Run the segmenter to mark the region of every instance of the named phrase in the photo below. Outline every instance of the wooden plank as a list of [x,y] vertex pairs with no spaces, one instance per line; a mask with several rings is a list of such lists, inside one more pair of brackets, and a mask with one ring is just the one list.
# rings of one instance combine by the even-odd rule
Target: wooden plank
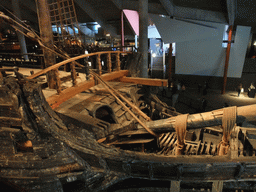
[[221,180],[216,180],[218,181],[214,181],[212,184],[212,192],[222,192],[223,188],[223,181]]
[[167,87],[168,83],[168,80],[162,79],[152,79],[148,78],[128,77],[123,77],[119,79],[119,81],[129,83],[139,84],[143,85],[156,86],[163,86]]
[[231,159],[235,159],[238,158],[239,150],[239,141],[238,137],[240,130],[240,128],[239,127],[235,127],[235,129],[233,131],[230,144],[231,154]]
[[171,183],[170,192],[180,192],[180,181],[178,181],[172,180]]
[[0,117],[0,122],[1,126],[7,126],[5,127],[12,126],[22,126],[22,120],[21,118],[11,117]]
[[14,67],[3,67],[5,68],[0,68],[0,71],[14,71]]
[[108,145],[112,145],[113,144],[117,145],[126,144],[133,144],[144,143],[148,143],[154,140],[154,138],[152,139],[136,139],[130,140],[132,139],[121,141],[115,141],[111,143],[106,144]]
[[[53,109],[59,106],[60,104],[73,97],[77,94],[82,92],[94,86],[95,85],[95,81],[94,80],[90,80],[81,83],[74,87],[71,87],[64,90],[58,95],[54,95],[46,99],[49,104]],[[114,80],[120,78],[129,74],[129,71],[127,70],[121,70],[123,71],[114,72],[105,74],[101,76],[103,80],[108,81]]]
[[120,110],[117,111],[116,114],[117,117],[120,117],[126,113],[126,110],[122,109],[121,107]]

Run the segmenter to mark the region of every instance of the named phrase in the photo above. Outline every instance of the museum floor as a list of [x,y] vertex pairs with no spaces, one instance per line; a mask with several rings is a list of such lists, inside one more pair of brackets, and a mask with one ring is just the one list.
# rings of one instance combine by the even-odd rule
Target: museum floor
[[[241,93],[239,97],[237,92],[228,90],[225,94],[221,94],[221,91],[219,90],[208,89],[206,95],[199,94],[197,89],[187,88],[184,92],[180,94],[175,105],[175,109],[179,112],[184,114],[187,113],[192,114],[210,111],[218,109],[229,106],[238,106],[236,107],[256,104],[256,97],[252,98],[248,97],[247,92],[245,92]],[[167,89],[166,88],[164,92],[160,91],[158,94],[161,99],[169,105],[172,105],[172,98],[171,91]],[[256,117],[251,117],[247,119],[247,120],[243,125],[243,126],[248,127],[255,127],[256,129]],[[201,104],[203,99],[206,100],[206,106],[204,110],[200,107],[200,103]]]
[[222,108],[225,106],[225,103],[229,105],[227,106],[243,106],[247,105],[256,104],[256,98],[249,98],[247,94],[247,92],[241,93],[239,97],[237,91],[226,91],[226,93],[222,95],[220,90],[214,90],[210,89],[208,90],[206,95],[202,96],[200,93],[199,95],[196,89],[187,89],[187,92],[193,96],[199,98],[205,98],[207,101],[206,111]]

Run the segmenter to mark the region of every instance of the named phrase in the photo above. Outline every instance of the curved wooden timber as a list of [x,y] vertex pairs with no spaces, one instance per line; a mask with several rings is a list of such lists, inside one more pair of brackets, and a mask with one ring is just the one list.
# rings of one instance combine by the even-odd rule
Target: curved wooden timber
[[[106,145],[97,143],[94,137],[89,132],[85,130],[86,124],[77,131],[67,131],[59,128],[59,125],[52,121],[51,112],[50,114],[51,108],[45,107],[46,103],[44,100],[42,92],[39,87],[34,89],[26,89],[25,93],[29,99],[30,107],[35,117],[40,118],[43,113],[45,121],[39,121],[40,126],[47,130],[55,137],[64,142],[84,158],[95,162],[93,155],[97,159],[101,158],[101,163],[93,166],[104,166],[105,171],[110,170],[127,175],[125,177],[142,178],[161,180],[166,180],[181,179],[185,181],[193,181],[198,180],[202,181],[217,180],[221,179],[225,180],[236,179],[246,179],[255,177],[254,171],[256,171],[256,156],[231,158],[230,156],[198,156],[194,155],[188,156],[163,156],[155,154],[134,152],[106,146]],[[247,116],[256,115],[255,109],[256,105],[237,107],[237,115],[246,117]],[[217,122],[221,120],[222,110],[218,110],[209,113],[217,119]],[[198,120],[197,122],[202,128],[204,123],[204,119]],[[73,122],[73,120],[67,117],[64,119],[69,122]],[[190,115],[189,119],[195,119],[195,115]],[[174,123],[169,123],[167,124],[170,130],[170,126]],[[171,118],[164,121],[166,122],[170,122]],[[42,104],[34,101],[38,101],[42,100]],[[250,110],[250,114],[245,110]],[[51,122],[50,127],[47,122]],[[191,127],[188,122],[188,127]],[[146,123],[153,123],[154,121]],[[87,163],[95,163],[91,162]]]
[[[60,104],[76,95],[81,92],[86,90],[94,86],[95,86],[95,81],[94,79],[90,79],[90,80],[82,82],[73,87],[68,88],[64,90],[59,94],[54,95],[47,98],[47,101],[49,104],[53,109],[59,106]],[[109,81],[113,80],[129,75],[129,71],[127,70],[120,70],[122,71],[118,71],[110,73],[103,74],[101,77],[104,81]]]
[[[229,188],[234,189],[241,189],[245,186],[252,190],[256,189],[255,185],[250,188],[246,182],[256,182],[256,156],[238,156],[226,155],[222,156],[214,155],[184,155],[178,156],[172,155],[166,156],[153,152],[144,153],[135,151],[125,150],[112,146],[97,142],[95,138],[95,134],[98,130],[96,125],[91,128],[87,121],[77,123],[77,119],[63,115],[57,115],[51,108],[46,101],[41,89],[40,85],[33,81],[26,81],[20,84],[15,80],[6,78],[0,88],[3,98],[7,96],[12,99],[12,105],[7,109],[17,112],[17,116],[21,119],[22,123],[18,128],[9,125],[8,129],[1,127],[1,141],[3,149],[0,154],[1,178],[8,179],[30,191],[46,191],[46,182],[50,183],[47,191],[56,191],[61,192],[65,186],[65,183],[69,182],[70,186],[75,187],[78,179],[82,182],[83,190],[94,191],[103,191],[117,183],[127,179],[154,181],[165,182],[170,182],[180,180],[191,183],[196,182],[214,182],[218,180],[230,184]],[[193,115],[189,115],[188,120],[187,129],[219,124],[222,118],[223,110],[217,110],[211,112]],[[30,152],[22,151],[19,152],[14,150],[14,141],[19,138],[14,136],[16,132],[32,142],[32,148]],[[256,115],[256,105],[251,105],[237,108],[237,117],[249,118]],[[166,127],[164,131],[171,130],[175,123],[174,119],[170,118],[163,121],[153,121],[147,123],[160,122]],[[5,100],[2,99],[1,115],[5,117],[10,113],[5,112],[6,106]],[[111,133],[110,129],[103,129],[104,132]],[[232,184],[235,181],[239,181],[240,183]],[[97,119],[92,117],[92,121]],[[33,179],[37,179],[35,183]],[[57,184],[59,188],[55,188]],[[209,121],[207,125],[207,118]]]

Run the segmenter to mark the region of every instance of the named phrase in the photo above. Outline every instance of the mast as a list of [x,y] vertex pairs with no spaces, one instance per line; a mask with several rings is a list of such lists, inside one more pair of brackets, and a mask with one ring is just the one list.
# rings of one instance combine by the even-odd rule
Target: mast
[[[54,50],[53,38],[51,22],[50,20],[49,7],[47,1],[48,0],[36,0],[37,9],[39,25],[40,30],[40,34],[42,41],[42,43],[48,48],[43,47],[44,61],[45,65],[44,66],[45,68],[51,66],[55,64],[55,54],[50,51],[47,48]],[[56,84],[56,76],[57,70],[54,70],[47,72],[46,76],[47,76],[48,87],[51,89],[55,88]]]

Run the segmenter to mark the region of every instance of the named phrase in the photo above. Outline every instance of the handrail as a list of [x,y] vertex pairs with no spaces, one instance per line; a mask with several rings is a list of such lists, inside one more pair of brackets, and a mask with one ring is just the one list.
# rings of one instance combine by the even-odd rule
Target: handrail
[[118,51],[106,51],[102,52],[97,52],[93,53],[85,54],[71,58],[58,63],[40,71],[26,78],[31,79],[33,79],[50,71],[56,69],[60,68],[59,67],[69,63],[73,61],[87,57],[93,56],[96,55],[108,54],[108,53],[112,54],[111,53],[121,54],[119,53],[130,53],[132,52]]
[[58,72],[57,73],[58,68],[69,63],[71,63],[71,76],[73,84],[74,87],[77,83],[76,79],[77,79],[76,71],[75,69],[75,65],[77,65],[81,67],[85,67],[85,66],[76,62],[76,60],[96,55],[96,67],[98,70],[98,74],[101,75],[102,73],[101,59],[101,55],[106,54],[107,54],[107,62],[108,72],[111,72],[111,69],[108,69],[112,67],[111,60],[111,54],[115,54],[116,56],[116,71],[120,71],[121,68],[120,63],[121,65],[120,58],[120,54],[124,53],[127,54],[131,53],[133,52],[119,51],[104,51],[100,52],[95,52],[93,53],[85,54],[71,58],[69,58],[63,61],[49,67],[31,75],[32,76],[27,77],[27,79],[33,79],[41,75],[45,74],[50,71],[55,71],[55,77],[56,83],[55,90],[56,88],[58,94],[62,93],[61,92],[60,83],[61,83]]

